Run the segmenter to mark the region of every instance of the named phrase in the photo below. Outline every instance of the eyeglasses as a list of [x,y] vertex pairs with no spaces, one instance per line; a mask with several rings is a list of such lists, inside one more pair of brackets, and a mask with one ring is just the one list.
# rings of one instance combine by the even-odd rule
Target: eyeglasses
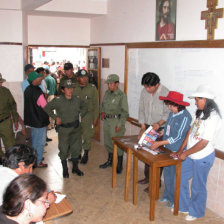
[[46,200],[41,200],[39,199],[36,201],[40,201],[44,203],[44,204],[48,204],[49,206],[50,202],[47,198]]

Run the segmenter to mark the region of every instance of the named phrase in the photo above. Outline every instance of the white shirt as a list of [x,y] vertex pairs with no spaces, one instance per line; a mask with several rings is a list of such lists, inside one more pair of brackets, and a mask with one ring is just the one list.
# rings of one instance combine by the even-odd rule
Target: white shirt
[[187,149],[191,148],[192,147],[201,140],[204,139],[208,141],[209,141],[206,147],[199,151],[188,156],[192,159],[201,159],[211,154],[214,150],[214,139],[216,132],[221,120],[218,114],[215,111],[211,112],[210,117],[205,120],[200,119],[203,117],[203,112],[200,117],[196,119],[191,127],[191,132],[189,136],[187,147]]
[[3,195],[5,191],[5,190],[11,181],[19,175],[12,169],[5,167],[0,167],[0,177],[1,181],[0,188],[0,206],[2,205]]

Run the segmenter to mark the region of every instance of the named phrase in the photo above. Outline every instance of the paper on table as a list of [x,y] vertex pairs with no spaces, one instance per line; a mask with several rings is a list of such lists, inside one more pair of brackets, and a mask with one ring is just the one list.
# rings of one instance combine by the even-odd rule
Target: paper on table
[[61,202],[66,196],[67,195],[63,194],[55,193],[55,194],[57,197],[55,203],[57,204]]

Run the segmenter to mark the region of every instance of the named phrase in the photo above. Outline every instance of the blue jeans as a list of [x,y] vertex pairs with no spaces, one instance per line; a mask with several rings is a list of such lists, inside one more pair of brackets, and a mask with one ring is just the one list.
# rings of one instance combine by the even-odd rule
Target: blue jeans
[[44,148],[46,141],[46,127],[41,128],[37,128],[31,127],[32,146],[35,150],[37,159],[36,162],[37,165],[42,161]]
[[[207,181],[208,174],[214,162],[215,157],[215,153],[214,152],[204,158],[198,160],[192,159],[187,157],[185,161],[183,162],[182,163],[181,180],[180,193],[179,210],[182,211],[188,211],[190,215],[199,218],[204,216],[206,207],[207,193],[206,185]],[[191,193],[191,197],[190,199],[189,190],[189,181],[192,177]]]
[[171,204],[174,204],[174,200],[175,184],[176,168],[176,166],[166,166],[168,167],[164,167],[163,173],[164,177],[165,189],[164,188],[163,198],[167,199]]

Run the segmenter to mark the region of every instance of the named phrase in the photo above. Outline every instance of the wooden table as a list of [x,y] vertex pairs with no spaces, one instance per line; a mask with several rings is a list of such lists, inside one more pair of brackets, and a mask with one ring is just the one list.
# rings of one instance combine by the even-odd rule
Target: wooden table
[[[181,161],[177,160],[173,160],[169,155],[170,151],[165,149],[166,153],[164,154],[154,155],[144,150],[135,150],[134,145],[138,143],[137,135],[135,136],[129,136],[117,137],[113,138],[114,142],[114,152],[113,159],[115,159],[113,162],[112,188],[116,186],[116,178],[117,146],[118,146],[122,149],[130,154],[133,154],[134,158],[133,163],[133,202],[136,206],[137,202],[137,195],[138,173],[138,159],[149,165],[150,178],[149,183],[150,208],[149,213],[149,217],[150,221],[153,221],[155,217],[155,202],[159,197],[160,173],[160,167],[170,166],[172,165],[176,165],[176,180],[175,187],[174,210],[174,215],[178,215],[179,203],[180,182],[181,170]],[[130,170],[126,170],[125,194],[128,194],[129,190]],[[129,169],[131,159],[127,160],[127,169]]]
[[43,219],[44,222],[51,220],[55,218],[63,216],[73,212],[72,206],[71,205],[67,200],[65,197],[60,203],[56,204],[55,203],[51,204],[47,211],[47,212]]

